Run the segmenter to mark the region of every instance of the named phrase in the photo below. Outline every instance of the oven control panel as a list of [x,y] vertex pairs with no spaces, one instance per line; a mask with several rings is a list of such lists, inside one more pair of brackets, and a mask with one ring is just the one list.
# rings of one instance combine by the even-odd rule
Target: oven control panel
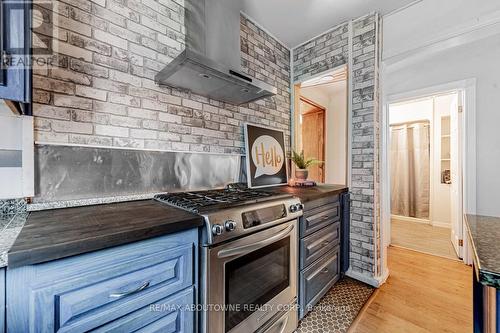
[[204,216],[206,225],[206,232],[202,233],[202,243],[206,246],[212,245],[245,235],[254,233],[297,218],[302,216],[304,207],[298,198],[291,197],[278,200],[272,200],[225,209],[212,212]]

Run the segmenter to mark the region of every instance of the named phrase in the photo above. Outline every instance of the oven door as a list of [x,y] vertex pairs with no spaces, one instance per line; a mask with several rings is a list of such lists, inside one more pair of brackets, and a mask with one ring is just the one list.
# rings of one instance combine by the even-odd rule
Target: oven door
[[297,275],[297,219],[228,243],[211,248],[205,248],[203,258],[206,271],[202,279],[202,300],[207,307],[202,316],[202,326],[204,331],[210,333],[233,332],[243,333],[256,331],[278,313],[295,302],[297,291],[296,279]]

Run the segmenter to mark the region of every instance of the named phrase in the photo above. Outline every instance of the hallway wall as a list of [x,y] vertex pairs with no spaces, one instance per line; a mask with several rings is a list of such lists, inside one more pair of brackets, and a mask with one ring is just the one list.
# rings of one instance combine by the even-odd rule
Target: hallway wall
[[384,43],[383,48],[383,92],[385,96],[419,89],[455,81],[473,78],[477,79],[476,94],[476,118],[477,128],[476,159],[477,169],[475,178],[467,177],[466,182],[470,184],[477,184],[477,214],[500,216],[500,206],[494,193],[500,186],[500,177],[498,177],[498,166],[500,162],[500,132],[498,126],[500,119],[497,100],[500,93],[500,78],[498,70],[498,59],[500,59],[500,3],[496,0],[473,1],[461,0],[445,0],[439,1],[423,0],[403,10],[383,18]]

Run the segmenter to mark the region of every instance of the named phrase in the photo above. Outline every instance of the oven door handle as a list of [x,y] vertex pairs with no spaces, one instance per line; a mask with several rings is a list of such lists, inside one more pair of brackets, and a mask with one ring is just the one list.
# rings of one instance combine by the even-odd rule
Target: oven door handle
[[275,235],[264,240],[256,243],[227,249],[223,249],[218,252],[218,258],[225,258],[247,253],[251,252],[265,246],[277,241],[285,237],[294,229],[294,225],[292,224],[287,227],[279,232]]

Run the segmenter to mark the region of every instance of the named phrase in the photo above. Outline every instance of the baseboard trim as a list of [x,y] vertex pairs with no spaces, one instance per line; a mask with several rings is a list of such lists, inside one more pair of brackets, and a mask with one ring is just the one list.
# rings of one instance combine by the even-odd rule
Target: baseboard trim
[[431,224],[431,221],[429,220],[418,218],[404,216],[394,215],[391,214],[391,219],[395,219],[407,222],[421,223],[424,224]]
[[389,245],[394,248],[403,249],[403,250],[415,252],[426,255],[438,257],[444,259],[446,259],[456,261],[463,261],[463,260],[457,257],[455,258],[453,258],[441,255],[435,254],[428,252],[414,249],[403,246],[393,244]]
[[450,222],[435,221],[431,221],[431,225],[437,227],[439,227],[451,229],[451,225]]

